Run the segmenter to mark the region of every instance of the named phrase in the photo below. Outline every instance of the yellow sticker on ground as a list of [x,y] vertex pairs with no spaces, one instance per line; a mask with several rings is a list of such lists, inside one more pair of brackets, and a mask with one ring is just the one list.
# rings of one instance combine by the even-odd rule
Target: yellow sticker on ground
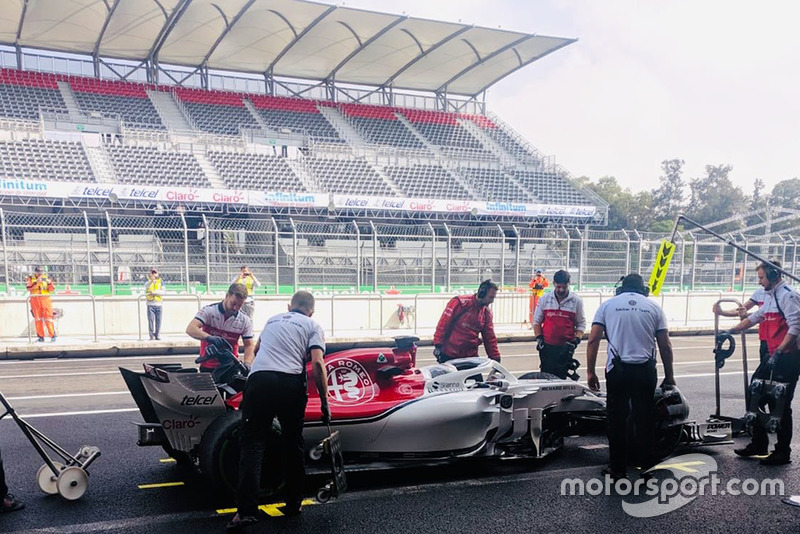
[[650,277],[648,286],[650,295],[657,296],[660,292],[667,275],[669,265],[676,248],[674,243],[664,240],[659,248],[655,263]]
[[[279,509],[286,505],[282,502],[276,502],[278,503],[263,504],[259,506],[259,509],[271,516],[276,517],[284,515]],[[237,513],[237,508],[226,508],[224,509],[217,509],[216,512],[219,515],[227,515]],[[315,505],[319,503],[314,499],[305,499],[301,502],[302,506]]]
[[170,487],[182,486],[186,484],[183,482],[170,482],[166,483],[162,483],[146,484],[137,485],[139,489],[152,489]]

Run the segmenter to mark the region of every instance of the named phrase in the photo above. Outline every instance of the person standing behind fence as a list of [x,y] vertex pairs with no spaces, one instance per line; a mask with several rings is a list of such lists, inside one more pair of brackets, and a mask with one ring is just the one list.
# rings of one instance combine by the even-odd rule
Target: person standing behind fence
[[234,281],[235,283],[244,285],[247,289],[247,298],[241,310],[244,313],[252,320],[254,313],[254,288],[258,287],[262,284],[249,269],[247,265],[241,266],[241,272]]
[[149,334],[150,340],[160,340],[160,332],[162,316],[162,302],[165,291],[162,280],[157,270],[154,267],[150,272],[145,290],[147,305],[147,310]]
[[50,296],[54,291],[55,287],[53,282],[43,270],[42,266],[36,266],[33,275],[27,277],[26,286],[30,294],[31,310],[34,319],[37,336],[37,342],[45,342],[45,330],[53,342],[57,340],[53,320],[53,312],[52,301]]
[[537,306],[539,299],[543,294],[545,289],[549,286],[549,282],[543,275],[541,269],[536,269],[534,277],[531,280],[529,284],[530,299],[529,304],[529,321],[532,328],[535,310]]

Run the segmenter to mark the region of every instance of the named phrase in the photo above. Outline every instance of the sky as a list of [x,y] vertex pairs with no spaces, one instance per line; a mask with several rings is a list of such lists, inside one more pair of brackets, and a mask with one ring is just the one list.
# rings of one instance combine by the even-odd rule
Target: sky
[[780,180],[800,177],[800,38],[795,27],[800,16],[800,3],[791,0],[758,2],[701,0],[405,0],[347,0],[346,6],[400,14],[545,35],[579,38],[577,42],[526,67],[500,81],[487,92],[487,106],[544,153],[552,156],[575,176],[615,176],[622,185],[636,191],[658,187],[662,160],[676,158],[685,160],[685,178],[702,177],[706,164],[732,164],[731,180],[750,195],[755,178],[763,179],[768,192]]

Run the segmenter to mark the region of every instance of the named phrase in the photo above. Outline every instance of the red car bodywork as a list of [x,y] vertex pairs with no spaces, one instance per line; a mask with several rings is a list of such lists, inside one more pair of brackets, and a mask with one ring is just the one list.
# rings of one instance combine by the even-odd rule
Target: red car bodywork
[[[378,415],[387,411],[398,405],[423,395],[426,378],[415,366],[416,354],[416,347],[403,349],[385,348],[352,349],[337,352],[325,357],[324,362],[328,376],[329,404],[333,420],[359,419]],[[306,368],[309,379],[308,386],[308,402],[305,415],[305,421],[319,421],[321,417],[320,402],[316,387],[313,382],[310,362]],[[241,392],[226,400],[227,406],[238,410],[242,397]]]

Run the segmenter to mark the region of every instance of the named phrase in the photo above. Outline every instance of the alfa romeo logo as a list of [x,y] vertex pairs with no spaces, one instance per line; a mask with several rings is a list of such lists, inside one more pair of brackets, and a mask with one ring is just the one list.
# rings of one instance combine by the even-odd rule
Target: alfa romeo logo
[[343,358],[334,361],[328,362],[326,368],[328,376],[328,389],[330,401],[335,404],[352,405],[359,405],[371,401],[375,396],[377,387],[363,366],[357,361],[347,358]]

